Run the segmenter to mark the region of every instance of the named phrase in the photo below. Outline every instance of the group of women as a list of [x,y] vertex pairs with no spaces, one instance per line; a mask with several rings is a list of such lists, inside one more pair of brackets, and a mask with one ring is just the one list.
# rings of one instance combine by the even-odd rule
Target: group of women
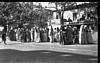
[[28,42],[41,42],[39,41],[43,42],[47,42],[48,40],[48,29],[46,28],[42,28],[35,27],[31,28],[23,28],[11,29],[9,32],[9,38],[11,41],[15,41]]
[[9,36],[10,40],[14,41],[29,42],[59,42],[61,44],[76,44],[74,43],[81,44],[88,44],[93,43],[93,40],[91,32],[91,26],[85,25],[81,25],[79,31],[78,30],[76,27],[66,26],[68,27],[62,27],[62,29],[56,28],[55,29],[51,28],[52,29],[44,28],[35,27],[31,28],[25,28],[11,29],[9,32]]
[[92,29],[91,26],[87,25],[81,25],[79,33],[79,44],[89,44],[93,43],[93,38],[91,33]]
[[62,28],[61,33],[61,39],[60,43],[63,44],[92,44],[93,42],[93,38],[91,32],[92,31],[91,26],[87,25],[81,25],[79,30],[78,31],[77,27],[66,26]]

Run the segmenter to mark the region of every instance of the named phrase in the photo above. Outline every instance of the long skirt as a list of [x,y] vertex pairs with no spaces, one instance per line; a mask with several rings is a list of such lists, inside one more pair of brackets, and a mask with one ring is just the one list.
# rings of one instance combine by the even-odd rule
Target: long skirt
[[27,36],[24,32],[21,36],[21,42],[27,42]]
[[16,40],[18,41],[19,40],[18,37],[18,33],[16,33]]
[[62,33],[61,38],[60,44],[65,45],[68,43],[67,40],[66,33]]
[[98,43],[98,31],[93,31],[92,33],[93,43]]
[[43,37],[44,39],[43,35],[43,32],[40,32],[40,41],[43,42]]
[[79,44],[87,44],[87,32],[83,31],[82,30],[79,34]]
[[31,33],[31,42],[35,41],[34,40],[34,32],[33,31],[29,33]]
[[67,34],[67,40],[66,44],[72,44],[73,42],[73,34],[69,32]]
[[48,39],[47,34],[48,33],[43,33],[43,41],[46,42],[47,42]]
[[60,32],[56,33],[55,38],[56,36],[56,41],[59,42],[60,40]]
[[80,45],[81,44],[88,44],[88,36],[86,31],[83,31],[81,35],[81,39],[80,37],[81,41]]
[[40,33],[37,33],[36,42],[40,42]]
[[34,38],[35,43],[36,42],[40,42],[40,33],[35,32],[34,35],[35,33]]
[[31,35],[29,31],[27,34],[27,41],[30,42],[31,42]]
[[93,40],[91,32],[89,32],[87,33],[88,39],[88,44],[92,44],[93,42]]

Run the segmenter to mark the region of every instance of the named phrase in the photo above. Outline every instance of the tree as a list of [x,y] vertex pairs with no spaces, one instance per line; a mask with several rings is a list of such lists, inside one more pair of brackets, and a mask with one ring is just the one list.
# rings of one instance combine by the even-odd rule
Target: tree
[[[65,9],[66,8],[76,5],[76,2],[49,2],[51,3],[55,3],[55,8],[57,13],[58,13],[60,17],[61,27],[61,29],[63,24],[64,18],[63,17]],[[59,11],[58,6],[62,8],[60,9]],[[62,37],[61,33],[60,31],[60,37],[61,35]],[[60,43],[62,39],[61,40],[61,36],[60,39]]]
[[44,8],[43,8],[41,4],[40,4],[37,6],[32,3],[34,2],[0,2],[0,16],[1,22],[0,20],[1,25],[0,23],[1,26],[3,22],[4,26],[5,25],[21,24],[27,23],[31,23],[38,24],[42,26],[43,23],[44,25],[47,21],[49,16],[50,16],[50,12]]
[[[5,19],[3,21],[6,24],[12,22],[12,20],[9,19],[13,19],[13,17],[15,17],[14,15],[18,15],[18,13],[17,12],[19,7],[18,7],[18,3],[17,2],[0,2],[0,8],[1,10],[0,11],[1,16],[0,17],[1,19]],[[4,21],[5,20],[5,21]]]
[[35,20],[34,18],[35,21],[33,22],[37,24],[37,26],[42,27],[46,26],[47,24],[48,19],[51,15],[51,11],[47,10],[43,7],[42,6],[40,3],[37,7],[36,5],[36,9],[33,11],[34,13]]

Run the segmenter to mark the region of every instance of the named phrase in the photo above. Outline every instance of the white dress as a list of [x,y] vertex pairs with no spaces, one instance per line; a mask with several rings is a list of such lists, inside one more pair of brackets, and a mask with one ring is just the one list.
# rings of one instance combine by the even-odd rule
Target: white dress
[[36,43],[37,34],[35,29],[34,34],[34,40]]
[[81,25],[79,33],[79,44],[81,44],[82,40],[81,41],[82,35],[82,33],[83,25]]
[[33,29],[32,27],[30,32],[31,36],[31,41],[33,41]]
[[40,42],[40,33],[37,33],[35,28],[34,37],[34,41],[36,42]]

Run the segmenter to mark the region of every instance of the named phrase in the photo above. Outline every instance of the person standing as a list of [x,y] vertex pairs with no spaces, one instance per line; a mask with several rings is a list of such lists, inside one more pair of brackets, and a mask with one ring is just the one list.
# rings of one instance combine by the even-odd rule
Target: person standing
[[77,37],[78,33],[77,27],[73,27],[73,44],[78,44],[78,35]]
[[53,43],[53,30],[52,25],[49,30],[49,35],[50,43]]
[[49,28],[47,28],[47,42],[49,42],[50,41],[49,36]]
[[53,36],[54,42],[57,42],[57,28],[54,28]]
[[19,32],[19,41],[23,42],[23,28],[21,28]]
[[31,42],[35,41],[34,40],[34,31],[32,27],[30,31],[31,37]]
[[62,25],[61,32],[61,36],[60,41],[61,39],[60,44],[65,45],[66,43],[67,35],[66,31],[67,33],[67,27],[63,26]]
[[6,32],[3,32],[2,37],[2,41],[3,41],[5,45],[7,45],[6,40]]
[[21,42],[27,42],[27,40],[26,29],[23,28],[21,31]]
[[34,42],[36,42],[36,40],[37,36],[36,27],[34,27]]
[[40,38],[41,42],[44,42],[44,38],[45,40],[44,35],[44,28],[41,28],[40,31]]
[[31,28],[29,28],[29,40],[31,43]]
[[67,34],[67,38],[66,41],[67,39],[66,44],[72,44],[73,42],[73,31],[71,26],[68,26],[66,33]]
[[27,42],[27,33],[25,28],[23,31],[23,38],[24,42]]
[[20,41],[20,31],[21,31],[19,27],[17,32],[18,34],[18,41]]
[[37,34],[37,38],[36,42],[40,42],[40,31],[38,27],[37,28],[36,30]]
[[13,41],[16,41],[16,29],[13,29]]
[[30,30],[27,28],[26,30],[27,42],[30,42],[31,40]]
[[40,42],[40,32],[38,27],[36,27],[35,30],[35,35],[34,39],[35,37],[34,41],[36,42]]
[[80,26],[79,37],[79,44],[83,43],[82,42],[82,37],[84,25],[82,25]]
[[43,31],[41,27],[40,30],[40,40],[42,43],[43,39],[42,41],[43,37],[42,39],[43,36],[42,35]]
[[86,32],[87,34],[86,26],[87,25],[81,25],[79,35],[79,44],[87,44],[87,35]]
[[59,42],[60,40],[60,31],[58,27],[57,28],[57,32],[55,36],[56,37],[56,41]]
[[14,29],[15,35],[14,33],[15,39],[16,42],[18,37],[17,30],[17,29]]
[[11,41],[14,41],[15,39],[15,35],[16,37],[14,29],[11,28],[9,35]]
[[82,37],[84,25],[82,25],[80,26],[79,35],[79,44],[82,44]]
[[87,44],[92,44],[93,42],[93,40],[90,28],[89,26],[86,26],[85,30],[86,28],[86,32]]
[[47,28],[44,28],[44,42],[47,42],[48,39],[47,34]]

